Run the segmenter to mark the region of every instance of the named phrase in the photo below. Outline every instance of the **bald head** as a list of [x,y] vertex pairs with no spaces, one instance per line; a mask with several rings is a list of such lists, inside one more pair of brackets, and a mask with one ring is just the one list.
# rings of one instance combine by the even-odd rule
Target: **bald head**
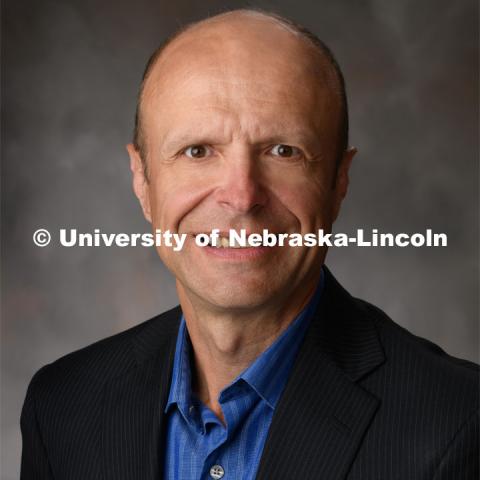
[[246,73],[248,78],[263,77],[272,73],[292,78],[291,93],[299,93],[302,89],[317,90],[327,99],[326,106],[336,124],[336,157],[340,158],[348,144],[348,113],[343,76],[330,50],[313,34],[305,28],[274,14],[252,10],[234,10],[191,24],[176,32],[153,53],[148,62],[143,77],[138,99],[135,122],[134,145],[141,156],[146,170],[148,126],[146,118],[150,102],[165,90],[177,85],[185,77],[191,77],[195,72],[214,68],[227,70],[241,82]]

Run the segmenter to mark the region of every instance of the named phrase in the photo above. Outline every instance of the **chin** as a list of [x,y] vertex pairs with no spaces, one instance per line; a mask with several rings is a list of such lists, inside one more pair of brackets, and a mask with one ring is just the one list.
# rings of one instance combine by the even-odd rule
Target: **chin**
[[202,298],[216,308],[222,309],[245,310],[257,308],[267,303],[275,295],[271,285],[260,285],[255,283],[249,284],[234,282],[232,285],[225,282],[222,284],[218,284],[204,291],[194,290],[198,296]]

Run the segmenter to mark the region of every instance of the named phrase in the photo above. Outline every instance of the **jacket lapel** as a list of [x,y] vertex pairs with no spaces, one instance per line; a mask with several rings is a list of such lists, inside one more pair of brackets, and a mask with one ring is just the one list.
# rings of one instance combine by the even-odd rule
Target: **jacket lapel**
[[285,480],[295,478],[320,478],[324,480],[339,480],[345,478],[366,432],[379,406],[379,400],[359,385],[358,381],[370,373],[385,360],[375,327],[368,314],[335,280],[327,269],[325,287],[317,314],[309,328],[284,392],[276,408],[257,474],[258,480]]
[[164,450],[164,433],[165,425],[163,411],[167,400],[177,331],[181,312],[179,307],[149,322],[134,338],[132,353],[135,357],[135,365],[126,372],[107,383],[104,391],[103,410],[102,443],[104,463],[103,468],[103,477],[107,480],[150,480],[162,478],[163,457],[160,453]]

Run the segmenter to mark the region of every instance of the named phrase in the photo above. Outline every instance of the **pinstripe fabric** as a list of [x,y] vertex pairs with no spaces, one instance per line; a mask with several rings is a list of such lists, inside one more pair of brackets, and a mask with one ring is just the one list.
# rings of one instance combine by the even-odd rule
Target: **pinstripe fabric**
[[[259,480],[289,480],[297,478],[329,480],[477,480],[479,476],[478,366],[452,357],[430,342],[414,336],[390,320],[383,312],[365,302],[352,298],[326,269],[325,285],[317,315],[312,320],[272,419],[257,474]],[[21,479],[116,480],[157,480],[162,478],[166,423],[163,413],[167,401],[176,340],[181,312],[178,307],[134,328],[69,355],[42,369],[32,379],[23,408],[21,421],[23,442]]]
[[276,405],[287,380],[296,355],[312,316],[316,312],[323,285],[323,271],[318,287],[309,303],[280,336],[244,371],[229,385],[220,392],[219,400],[226,422],[225,427],[214,413],[193,395],[191,388],[191,366],[192,349],[185,321],[182,317],[176,345],[172,382],[165,412],[168,412],[164,477],[169,480],[185,480],[209,478],[209,469],[215,465],[220,465],[224,470],[224,480],[254,480]]

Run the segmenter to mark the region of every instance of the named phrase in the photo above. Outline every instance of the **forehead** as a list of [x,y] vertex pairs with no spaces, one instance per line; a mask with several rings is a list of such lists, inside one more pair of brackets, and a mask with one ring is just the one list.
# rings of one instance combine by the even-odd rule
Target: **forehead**
[[261,120],[268,121],[268,117],[282,115],[294,122],[296,117],[305,121],[334,123],[338,114],[338,97],[331,67],[307,41],[282,26],[254,18],[246,22],[229,22],[197,27],[181,35],[168,46],[157,61],[146,82],[142,102],[142,112],[146,124],[168,117],[170,122],[174,117],[181,116],[184,121],[190,111],[192,118],[205,110],[212,110],[252,115]]

